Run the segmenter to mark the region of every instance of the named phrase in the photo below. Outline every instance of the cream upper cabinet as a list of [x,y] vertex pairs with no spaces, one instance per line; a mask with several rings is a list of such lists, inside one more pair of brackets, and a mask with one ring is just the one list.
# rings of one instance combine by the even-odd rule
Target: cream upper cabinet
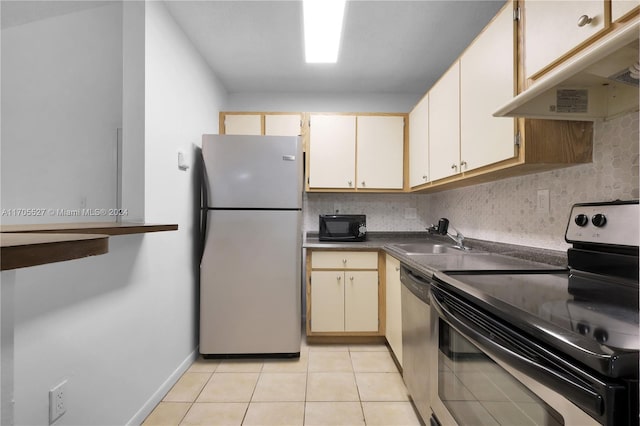
[[310,118],[309,139],[309,188],[355,188],[355,183],[356,116],[329,115],[311,114]]
[[402,321],[401,298],[400,263],[400,261],[389,255],[386,255],[386,323],[385,336],[398,362],[402,367]]
[[261,114],[227,114],[224,119],[224,134],[231,135],[261,135],[262,133]]
[[357,116],[357,187],[364,189],[403,189],[404,125],[404,116]]
[[514,24],[512,7],[505,7],[464,53],[460,59],[460,159],[459,170],[463,172],[471,170],[513,157],[516,153],[514,147],[515,122],[513,118],[492,117],[492,114],[501,106],[513,98],[515,82],[514,61]]
[[429,93],[429,158],[430,182],[459,173],[460,149],[460,84],[459,80],[460,70],[459,61],[456,61],[452,66],[431,89]]
[[615,22],[640,5],[640,2],[637,0],[628,1],[630,0],[611,0],[611,18],[612,22]]
[[605,0],[562,1],[536,0],[525,0],[524,5],[524,59],[525,77],[529,78],[566,54],[605,28]]
[[297,136],[301,135],[301,122],[302,118],[300,114],[272,114],[274,115],[265,114],[265,135],[284,136]]
[[429,137],[428,133],[429,129],[429,95],[427,94],[414,108],[410,113],[409,118],[409,183],[412,188],[425,183],[429,181]]

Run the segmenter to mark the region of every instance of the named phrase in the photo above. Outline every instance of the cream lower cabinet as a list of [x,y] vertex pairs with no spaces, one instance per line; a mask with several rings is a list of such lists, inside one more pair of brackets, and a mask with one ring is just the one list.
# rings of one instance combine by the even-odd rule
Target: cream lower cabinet
[[400,366],[402,366],[402,322],[401,299],[400,263],[400,261],[390,255],[386,255],[385,267],[386,273],[385,287],[386,293],[386,319],[385,336]]
[[379,301],[378,252],[372,252],[313,251],[310,256],[311,266],[307,279],[308,286],[307,293],[307,334],[312,335],[316,333],[323,335],[344,335],[348,334],[363,335],[376,335],[379,330]]

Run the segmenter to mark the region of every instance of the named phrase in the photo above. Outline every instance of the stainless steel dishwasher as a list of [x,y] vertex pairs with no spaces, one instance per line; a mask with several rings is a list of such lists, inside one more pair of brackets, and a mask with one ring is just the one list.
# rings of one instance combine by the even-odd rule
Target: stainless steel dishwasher
[[430,307],[429,296],[431,285],[431,280],[408,269],[405,265],[401,265],[400,276],[402,284],[401,292],[402,318],[403,378],[412,399],[423,420],[427,423],[431,417],[430,398],[429,392],[430,386],[430,365],[429,361],[430,323]]

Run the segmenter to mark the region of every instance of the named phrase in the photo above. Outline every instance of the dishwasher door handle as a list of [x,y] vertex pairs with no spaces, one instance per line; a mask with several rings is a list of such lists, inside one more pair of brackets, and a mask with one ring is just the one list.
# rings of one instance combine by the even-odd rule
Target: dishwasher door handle
[[429,295],[431,286],[431,281],[424,277],[417,275],[402,264],[400,274],[400,278],[402,283],[410,292],[424,303],[430,305]]

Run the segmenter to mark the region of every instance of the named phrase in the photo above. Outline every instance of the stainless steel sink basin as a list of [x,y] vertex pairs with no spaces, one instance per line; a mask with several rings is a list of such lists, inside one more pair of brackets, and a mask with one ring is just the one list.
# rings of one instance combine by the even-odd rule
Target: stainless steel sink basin
[[441,244],[431,243],[415,243],[395,244],[391,245],[398,250],[403,251],[407,255],[437,254],[463,253],[466,251],[455,247]]

